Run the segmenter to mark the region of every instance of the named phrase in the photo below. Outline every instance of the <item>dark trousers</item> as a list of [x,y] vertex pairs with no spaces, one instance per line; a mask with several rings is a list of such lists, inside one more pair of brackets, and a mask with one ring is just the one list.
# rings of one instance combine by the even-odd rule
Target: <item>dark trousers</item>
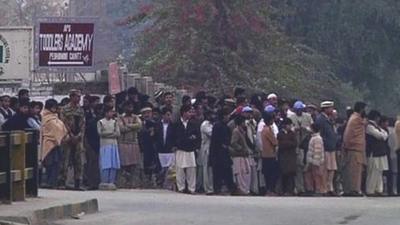
[[47,155],[43,162],[43,165],[46,170],[46,182],[49,187],[51,187],[55,188],[57,185],[58,177],[60,173],[61,166],[62,160],[62,153],[61,148],[57,146]]
[[295,174],[282,174],[282,192],[285,193],[293,194],[294,192],[295,183],[294,185]]
[[[398,169],[398,175],[400,171],[400,151],[397,151],[397,155]],[[397,176],[397,190],[399,193],[400,189],[400,176]]]
[[[386,183],[383,184],[387,186],[385,186],[384,185],[384,192],[385,190],[387,194],[393,194],[393,173],[391,169],[392,167],[390,151],[387,154],[388,163],[389,167],[389,169],[388,171],[384,171],[383,174],[384,178],[386,178]],[[385,188],[386,187],[386,190]]]
[[84,172],[85,184],[91,189],[97,189],[100,183],[100,178],[99,153],[97,149],[97,151],[87,144],[86,147],[86,163]]
[[263,158],[262,161],[262,168],[265,180],[266,186],[266,192],[275,192],[276,185],[279,178],[279,164],[277,159],[275,158]]
[[228,188],[230,192],[233,192],[235,190],[235,186],[233,180],[233,174],[232,169],[230,165],[217,165],[213,167],[213,172],[214,192],[216,193],[220,193],[221,191],[222,185],[225,184]]
[[160,171],[157,176],[157,185],[161,187],[164,187],[164,184],[166,180],[167,174],[169,167],[162,167]]

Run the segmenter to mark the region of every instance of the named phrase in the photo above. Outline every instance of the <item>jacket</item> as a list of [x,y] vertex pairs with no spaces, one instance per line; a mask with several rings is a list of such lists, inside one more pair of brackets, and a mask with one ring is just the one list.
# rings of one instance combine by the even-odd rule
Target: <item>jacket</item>
[[323,140],[319,133],[315,133],[317,134],[312,134],[311,141],[310,139],[307,155],[307,164],[310,164],[316,166],[322,166],[325,160],[324,147]]
[[18,113],[17,113],[14,115],[9,119],[2,125],[2,130],[5,131],[12,131],[23,130],[31,128],[28,123],[28,116]]
[[145,173],[158,171],[161,167],[158,156],[157,149],[157,138],[155,128],[155,124],[153,124],[153,121],[143,121],[143,126],[141,130],[138,135],[138,138],[140,149],[143,154],[143,164],[145,172]]
[[103,118],[104,119],[99,120],[97,124],[97,130],[100,137],[100,145],[101,147],[113,144],[116,145],[119,143],[117,141],[120,135],[120,131],[119,126],[116,120]]
[[233,130],[232,135],[232,137],[230,147],[230,153],[231,157],[247,157],[251,154],[251,150],[248,146],[246,140],[246,131],[244,130],[242,130],[242,128],[237,127]]
[[187,126],[186,129],[182,121],[183,120],[181,120],[176,123],[175,122],[174,129],[175,147],[179,150],[189,152],[194,152],[199,149],[200,149],[201,141],[200,126],[196,123],[190,120],[187,122]]
[[210,152],[209,157],[210,165],[213,167],[221,166],[224,167],[229,167],[232,165],[232,161],[230,157],[229,148],[231,140],[231,133],[230,129],[227,125],[227,124],[221,121],[214,123],[214,125],[212,131],[210,143]]
[[262,143],[261,156],[263,158],[274,158],[277,156],[276,153],[276,149],[278,145],[278,141],[271,127],[269,126],[264,126],[264,127],[261,133],[261,145]]
[[83,137],[84,135],[86,121],[85,123],[85,113],[82,107],[79,106],[75,107],[70,104],[68,104],[62,108],[60,115],[60,118],[64,123],[70,135]]
[[346,150],[356,151],[361,152],[365,152],[366,146],[365,129],[366,131],[366,123],[365,119],[358,113],[356,112],[351,115],[351,116],[347,124],[343,137],[343,148]]
[[2,126],[6,121],[12,117],[15,113],[11,108],[6,109],[2,107],[0,107],[0,126]]
[[308,147],[308,142],[310,138],[311,134],[311,130],[310,127],[312,123],[313,125],[313,119],[309,113],[303,113],[299,116],[296,114],[291,114],[288,116],[292,121],[295,129],[296,139],[298,144],[298,148],[307,151]]
[[159,122],[157,125],[156,129],[157,137],[157,152],[160,153],[171,153],[173,152],[174,142],[174,135],[173,124],[171,123],[168,124],[166,133],[165,142],[164,139],[164,127],[163,122]]
[[296,154],[297,143],[296,134],[292,131],[286,131],[282,130],[278,135],[278,141],[279,145],[278,150],[278,158],[282,174],[292,174],[296,173],[297,167],[297,152]]
[[322,113],[317,117],[316,121],[316,125],[320,128],[320,134],[324,142],[324,147],[325,151],[329,152],[333,152],[336,151],[338,139],[337,133],[335,131],[333,123],[329,119],[326,114]]
[[388,152],[388,146],[387,141],[388,137],[388,133],[377,125],[375,121],[369,121],[366,130],[366,152],[368,157],[372,156],[374,157],[378,157],[385,156]]
[[136,115],[128,116],[124,115],[120,117],[117,119],[120,130],[121,136],[120,136],[118,141],[120,144],[123,143],[129,143],[127,144],[137,143],[138,141],[137,139],[138,133],[142,127],[142,123],[141,119],[137,116]]

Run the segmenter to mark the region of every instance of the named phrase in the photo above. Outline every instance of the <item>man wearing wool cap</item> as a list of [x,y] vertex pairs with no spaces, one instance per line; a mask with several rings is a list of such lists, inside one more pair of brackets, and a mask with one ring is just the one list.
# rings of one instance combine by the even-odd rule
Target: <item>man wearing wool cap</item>
[[301,101],[296,101],[293,106],[294,114],[289,115],[288,118],[293,122],[293,126],[295,130],[295,133],[298,145],[296,150],[297,154],[297,167],[295,181],[295,185],[297,194],[301,194],[305,192],[304,187],[304,175],[303,173],[304,169],[305,145],[302,143],[305,143],[307,138],[311,132],[310,128],[314,121],[313,120],[310,114],[306,112],[306,105]]

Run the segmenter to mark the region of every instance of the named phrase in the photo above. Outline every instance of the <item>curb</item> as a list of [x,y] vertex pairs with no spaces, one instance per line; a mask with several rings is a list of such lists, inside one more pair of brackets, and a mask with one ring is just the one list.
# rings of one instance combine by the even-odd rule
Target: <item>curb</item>
[[46,221],[52,221],[71,217],[78,214],[83,212],[86,214],[92,214],[98,212],[99,208],[97,199],[92,199],[79,203],[67,204],[34,211],[27,216],[5,217],[0,217],[0,225],[39,225],[46,224]]
[[0,225],[23,225],[23,224],[12,222],[1,220],[0,221]]

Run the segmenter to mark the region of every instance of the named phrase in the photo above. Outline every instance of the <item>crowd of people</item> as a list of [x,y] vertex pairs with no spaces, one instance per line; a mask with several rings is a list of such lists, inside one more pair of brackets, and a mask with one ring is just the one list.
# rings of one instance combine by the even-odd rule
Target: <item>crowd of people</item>
[[[176,103],[174,93],[159,91],[153,95],[154,102],[150,102],[150,97],[139,93],[136,88],[132,87],[116,96],[107,95],[102,99],[94,95],[81,96],[81,91],[71,90],[69,97],[59,102],[50,98],[44,103],[31,101],[28,90],[21,90],[17,97],[1,96],[0,125],[3,131],[34,129],[40,131],[40,163],[42,170],[41,185],[46,188],[88,190],[114,190],[118,188],[163,188],[191,194],[199,193],[214,194],[285,196],[373,196],[396,195],[399,186],[398,165],[400,142],[400,122],[386,117],[376,110],[366,111],[367,104],[358,101],[353,107],[348,107],[343,118],[339,116],[333,101],[324,101],[317,105],[306,104],[300,100],[286,100],[273,93],[269,94],[260,93],[248,96],[245,89],[235,88],[232,96],[215,97],[203,91],[198,92],[195,96],[184,96]],[[72,182],[67,183],[69,171],[73,171]]]

